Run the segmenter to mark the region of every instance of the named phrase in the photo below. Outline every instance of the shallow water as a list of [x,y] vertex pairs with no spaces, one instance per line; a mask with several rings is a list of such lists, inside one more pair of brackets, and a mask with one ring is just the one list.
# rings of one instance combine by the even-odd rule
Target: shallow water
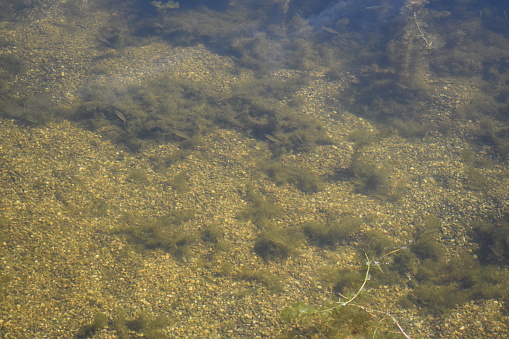
[[368,336],[457,338],[507,335],[508,187],[509,25],[507,5],[501,1],[317,1],[310,3],[294,0],[200,2],[93,1],[3,2],[0,11],[0,171],[0,242],[1,334],[7,338],[69,337],[126,338],[143,335],[151,338],[324,337]]

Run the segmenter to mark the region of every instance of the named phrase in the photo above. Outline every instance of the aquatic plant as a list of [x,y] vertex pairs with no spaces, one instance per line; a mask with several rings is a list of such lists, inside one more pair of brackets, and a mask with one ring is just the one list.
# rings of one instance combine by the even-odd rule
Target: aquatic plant
[[264,229],[269,228],[270,224],[270,220],[275,217],[281,213],[280,207],[274,204],[267,200],[262,196],[255,192],[253,185],[247,185],[246,190],[246,200],[248,201],[248,205],[246,207],[243,211],[239,213],[237,217],[242,220],[251,220],[254,225],[260,229]]
[[189,191],[190,187],[187,173],[183,170],[178,173],[170,180],[168,184],[178,193],[183,193]]
[[191,149],[201,144],[201,136],[214,128],[229,128],[238,130],[268,143],[275,156],[290,152],[304,152],[311,151],[318,145],[332,142],[318,121],[298,111],[299,102],[293,93],[306,82],[299,78],[283,81],[271,77],[253,80],[235,88],[228,94],[217,92],[210,85],[177,78],[167,75],[148,80],[140,86],[131,86],[116,88],[92,85],[82,91],[82,102],[72,116],[83,123],[85,127],[102,133],[107,137],[126,146],[133,151],[139,151],[145,144],[171,142],[179,143],[183,149]]
[[509,214],[505,214],[502,218],[497,218],[493,220],[482,220],[474,223],[473,226],[472,236],[474,241],[478,244],[479,248],[477,252],[480,262],[484,264],[507,265],[509,261],[509,239],[507,235],[509,234]]
[[282,318],[291,324],[292,328],[287,331],[283,337],[307,336],[331,338],[345,338],[353,336],[371,337],[375,335],[381,338],[392,338],[395,331],[404,337],[408,339],[410,338],[397,318],[392,315],[387,311],[382,311],[378,310],[371,305],[367,306],[357,301],[364,290],[369,280],[372,266],[372,261],[367,256],[366,269],[363,278],[356,277],[359,281],[357,289],[347,294],[339,293],[340,297],[340,301],[332,303],[328,306],[324,307],[318,307],[312,306],[302,303],[297,303],[290,307],[286,307],[281,313]]
[[223,234],[219,227],[215,225],[211,226],[208,226],[202,229],[201,232],[201,237],[203,241],[208,242],[213,244],[217,244],[219,242],[223,239]]
[[370,162],[364,161],[357,158],[352,161],[350,168],[353,174],[352,182],[359,193],[368,194],[372,194],[383,197],[389,195],[391,185],[389,179],[389,173],[387,169]]
[[142,250],[151,250],[160,249],[169,252],[177,258],[182,259],[190,253],[190,246],[196,241],[197,237],[194,233],[183,229],[180,226],[194,217],[194,211],[190,210],[176,210],[170,212],[165,215],[154,220],[139,220],[135,217],[126,216],[123,223],[118,228],[115,232],[121,234],[125,234],[131,242],[136,247]]
[[88,338],[92,337],[95,333],[108,325],[108,322],[107,317],[104,313],[100,312],[96,312],[93,317],[93,321],[87,324],[86,324],[80,328],[76,334],[76,337],[81,339],[82,338]]
[[300,168],[289,167],[273,161],[263,161],[257,166],[266,174],[278,185],[282,185],[289,184],[294,186],[301,191],[305,193],[311,194],[319,192],[323,185],[321,178],[308,169],[302,167]]
[[285,229],[277,227],[272,227],[259,233],[255,240],[255,243],[253,248],[256,254],[266,261],[284,259],[295,253],[297,248],[302,242],[302,234],[299,230]]
[[338,245],[345,245],[352,239],[354,234],[358,232],[362,223],[362,219],[351,216],[344,216],[337,219],[328,221],[324,223],[316,221],[309,221],[303,224],[301,228],[310,243],[323,247],[335,247]]
[[277,276],[272,273],[268,269],[264,269],[254,270],[244,265],[241,270],[234,275],[234,278],[239,280],[252,281],[260,283],[266,287],[270,291],[277,293],[282,292],[283,288],[281,283]]
[[156,317],[148,315],[147,313],[142,311],[137,313],[135,317],[131,319],[128,318],[123,310],[118,310],[115,314],[112,324],[115,331],[119,338],[124,339],[131,338],[133,332],[146,338],[151,339],[157,339],[166,337],[163,331],[165,327],[169,326],[171,323],[171,319],[165,316],[158,316]]

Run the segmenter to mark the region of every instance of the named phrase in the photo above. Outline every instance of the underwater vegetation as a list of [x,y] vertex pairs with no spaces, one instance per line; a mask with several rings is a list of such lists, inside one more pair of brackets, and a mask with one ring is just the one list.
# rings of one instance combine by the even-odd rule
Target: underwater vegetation
[[185,171],[181,171],[169,182],[169,186],[171,186],[177,193],[181,193],[189,191],[190,187],[188,181],[188,176],[186,172]]
[[329,180],[338,181],[350,181],[353,185],[357,193],[368,195],[384,200],[395,202],[401,199],[406,190],[407,182],[407,178],[401,178],[397,180],[391,179],[392,170],[390,164],[385,163],[379,164],[371,160],[364,159],[364,152],[365,148],[377,143],[386,138],[394,134],[393,128],[383,129],[380,131],[375,131],[364,128],[357,128],[350,133],[348,140],[354,142],[353,151],[347,164],[334,169],[334,173],[330,175]]
[[217,226],[209,226],[202,230],[202,240],[206,242],[213,243],[218,243],[222,238],[222,234],[220,230]]
[[[507,283],[508,274],[494,266],[482,266],[469,254],[463,254],[448,261],[442,258],[436,261],[432,259],[417,259],[411,252],[402,251],[394,252],[397,256],[406,253],[404,257],[393,256],[391,264],[383,264],[375,260],[370,260],[368,265],[370,270],[357,271],[350,268],[324,267],[320,273],[324,282],[330,286],[335,294],[340,295],[340,301],[319,307],[299,302],[282,310],[281,317],[291,325],[282,338],[292,338],[299,336],[349,337],[358,334],[387,338],[401,337],[405,332],[405,323],[392,316],[389,311],[376,308],[376,303],[362,294],[366,284],[402,284],[403,278],[393,279],[382,276],[398,274],[407,275],[409,270],[401,271],[401,267],[409,267],[408,263],[412,263],[411,270],[418,269],[414,276],[415,281],[410,283],[410,293],[399,300],[399,305],[406,308],[417,307],[423,313],[441,316],[456,307],[471,300],[486,299],[508,300]],[[400,267],[395,270],[394,265]]]
[[0,110],[0,115],[10,119],[14,119],[22,123],[33,126],[48,124],[49,122],[60,121],[64,119],[69,119],[72,113],[69,108],[58,105],[55,102],[50,96],[45,94],[39,95],[29,95],[21,97],[13,97],[7,94],[4,98],[0,98],[1,107]]
[[302,231],[310,243],[320,247],[333,248],[339,245],[345,245],[352,240],[354,234],[359,232],[362,221],[360,218],[349,216],[344,216],[337,219],[329,220],[327,222],[311,221],[305,222],[301,227]]
[[307,38],[315,34],[306,19],[321,5],[326,6],[325,1],[318,1],[312,5],[296,1],[280,1],[262,0],[264,1],[212,2],[179,2],[179,9],[161,10],[156,4],[153,11],[148,11],[149,15],[141,18],[137,17],[133,24],[133,35],[147,39],[162,39],[173,45],[186,46],[197,44],[203,44],[216,53],[232,56],[239,67],[254,70],[259,76],[269,74],[279,68],[312,69],[323,61],[331,58],[332,51],[326,46],[314,43]]
[[378,165],[368,162],[356,159],[352,163],[350,169],[353,174],[352,182],[354,183],[357,192],[365,194],[374,194],[378,196],[384,196],[388,194],[390,187],[389,174],[387,170]]
[[167,76],[148,81],[140,86],[129,86],[125,88],[115,88],[99,86],[90,86],[82,91],[82,103],[72,116],[89,129],[100,132],[107,137],[133,151],[138,151],[147,143],[177,142],[184,148],[193,148],[201,144],[200,136],[217,127],[238,129],[253,137],[267,142],[275,156],[289,152],[309,152],[317,145],[331,142],[321,124],[299,112],[299,101],[293,98],[296,90],[304,84],[300,79],[283,81],[270,78],[258,79],[237,87],[228,95],[219,93],[206,84]]
[[353,269],[349,268],[323,267],[318,270],[318,273],[324,283],[331,287],[332,291],[337,295],[346,295],[350,293],[354,293],[359,287],[359,282],[362,282],[363,277],[363,273]]
[[88,338],[92,337],[95,333],[108,325],[108,322],[107,317],[104,313],[98,312],[96,314],[95,312],[93,319],[90,323],[86,324],[79,329],[78,333],[76,333],[76,338]]
[[267,160],[262,162],[257,166],[272,180],[279,186],[286,185],[291,185],[305,193],[311,194],[319,192],[322,188],[323,182],[320,177],[309,170],[305,168],[296,168],[285,166],[277,162]]
[[[478,120],[475,128],[470,131],[473,143],[482,143],[492,146],[494,153],[504,156],[508,155],[507,124],[507,87],[509,82],[508,63],[509,32],[503,2],[466,1],[444,0],[403,8],[401,15],[385,18],[387,22],[379,27],[392,27],[382,32],[384,36],[378,36],[368,29],[358,31],[365,35],[361,49],[354,52],[362,56],[348,63],[351,69],[356,69],[355,79],[339,96],[342,103],[352,112],[382,125],[394,128],[401,136],[409,138],[422,138],[431,132],[450,133],[451,129],[450,122],[437,120],[423,109],[431,98],[433,87],[426,80],[425,71],[430,68],[436,78],[447,77],[473,80],[474,85],[482,90],[482,94],[461,106],[458,110],[459,117]],[[355,25],[349,16],[350,22],[343,28],[339,25],[329,27],[342,33]],[[369,36],[377,41],[376,48],[369,48]]]
[[194,233],[184,230],[181,226],[195,216],[193,210],[174,210],[161,217],[151,220],[139,220],[136,216],[126,215],[122,218],[121,224],[114,233],[125,234],[133,245],[141,250],[152,250],[159,249],[169,252],[178,259],[184,259],[190,252],[190,246],[199,238]]
[[506,86],[502,87],[494,93],[492,89],[487,89],[487,93],[480,94],[474,97],[470,102],[465,104],[458,108],[458,114],[464,119],[473,119],[477,123],[472,127],[468,131],[471,137],[471,147],[476,150],[480,145],[485,145],[490,146],[492,150],[491,155],[504,159],[509,153],[509,138],[508,117],[507,112],[509,109],[509,102],[506,97],[505,93],[509,88]]
[[307,338],[315,337],[334,338],[368,337],[385,338],[398,338],[402,336],[396,333],[395,326],[389,316],[385,314],[375,316],[369,312],[376,313],[376,310],[372,311],[363,306],[355,305],[348,306],[336,305],[321,308],[312,306],[302,303],[297,303],[292,306],[285,308],[282,312],[281,316],[292,328],[283,333],[279,338],[296,338],[300,337]]
[[28,1],[7,0],[0,3],[0,22],[8,22],[14,19],[22,10],[30,8],[36,5]]
[[91,322],[82,326],[75,335],[76,338],[91,338],[100,330],[107,327],[112,329],[115,331],[119,338],[125,339],[132,338],[133,335],[151,339],[166,338],[166,337],[161,330],[170,325],[171,322],[169,318],[165,317],[152,317],[144,312],[139,312],[133,319],[128,319],[122,310],[117,310],[110,320],[107,315],[101,312],[96,312]]
[[[380,52],[365,52],[366,56],[362,63],[350,65],[353,69],[357,69],[355,81],[347,88],[339,94],[339,98],[349,111],[375,122],[381,126],[390,127],[398,131],[401,136],[409,138],[423,138],[433,126],[425,119],[426,115],[421,112],[428,99],[428,89],[420,78],[421,59],[424,54],[422,43],[408,36],[413,30],[413,22],[407,22],[403,26],[401,22],[396,22],[395,27],[399,28],[391,31],[394,40],[387,42],[383,45],[378,47]],[[401,35],[405,36],[401,40]],[[359,59],[354,62],[359,63]]]
[[83,102],[75,112],[74,119],[81,121],[88,129],[101,131],[115,142],[124,144],[133,151],[140,150],[144,142],[150,140],[159,143],[173,141],[182,143],[198,137],[200,132],[208,126],[212,120],[210,106],[206,104],[212,100],[213,94],[205,85],[184,80],[162,78],[147,82],[144,86],[130,86],[124,89],[107,87],[98,87],[94,86],[84,89],[82,96]]
[[269,269],[263,269],[255,270],[248,267],[244,265],[240,271],[234,275],[234,278],[240,280],[257,282],[263,285],[270,291],[274,293],[278,293],[283,291],[283,287],[277,276],[271,273]]
[[240,85],[232,90],[232,94],[225,100],[228,109],[226,113],[230,123],[255,138],[269,142],[269,147],[275,156],[293,152],[310,152],[318,145],[328,144],[332,142],[326,133],[325,129],[319,121],[299,112],[300,102],[295,95],[296,91],[306,84],[306,79],[301,77],[282,81],[268,77],[256,79],[245,84]]
[[[333,249],[355,241],[359,259],[368,258],[368,276],[365,268],[326,266],[316,271],[324,283],[341,301],[321,306],[314,306],[300,302],[284,309],[281,316],[292,325],[284,337],[292,338],[296,336],[327,336],[332,333],[337,337],[347,337],[353,333],[374,333],[373,323],[379,315],[385,320],[377,325],[391,333],[396,333],[390,329],[395,327],[404,331],[404,326],[387,311],[374,308],[375,303],[362,293],[366,283],[372,286],[386,286],[395,285],[408,287],[409,292],[400,298],[398,306],[406,308],[417,308],[422,314],[430,314],[437,317],[446,314],[455,308],[472,300],[495,299],[506,303],[509,298],[509,272],[507,271],[508,255],[507,229],[509,217],[473,224],[472,238],[480,246],[476,253],[461,252],[455,254],[449,253],[445,245],[441,243],[441,220],[430,214],[418,228],[411,239],[399,240],[391,237],[379,230],[372,230],[365,232],[354,232],[342,238],[344,242],[319,244],[307,235],[305,230],[319,230],[318,235],[325,234],[326,225],[315,222],[306,223],[303,230],[312,244],[320,246],[324,249]],[[393,337],[388,333],[384,335],[382,330],[382,337]],[[348,302],[353,297],[356,302]],[[509,311],[505,305],[505,312]]]
[[509,79],[509,32],[504,4],[496,1],[485,2],[472,0],[466,9],[461,1],[444,1],[435,5],[439,10],[448,12],[449,16],[442,18],[431,18],[432,22],[437,24],[436,28],[444,42],[444,46],[431,54],[429,64],[432,70],[438,75],[447,75],[452,77],[472,79],[481,92],[458,108],[457,113],[461,119],[473,119],[476,123],[470,131],[472,147],[479,143],[491,146],[494,155],[499,155],[503,158],[509,154],[509,143],[507,130],[509,102],[507,98]]
[[[495,1],[436,1],[403,18],[390,15],[373,21],[380,8],[366,9],[367,1],[340,1],[347,7],[338,18],[324,11],[326,1],[293,0],[288,9],[282,9],[279,1],[246,1],[226,12],[215,11],[231,6],[226,2],[191,1],[179,1],[178,9],[172,2],[152,4],[152,17],[139,21],[128,34],[112,29],[99,37],[99,48],[119,49],[142,40],[163,39],[174,45],[205,44],[214,51],[234,57],[238,67],[232,72],[242,72],[242,68],[254,69],[258,79],[234,87],[230,93],[220,93],[207,84],[166,76],[150,79],[138,86],[116,87],[90,86],[82,90],[80,106],[73,112],[72,118],[135,152],[157,143],[178,143],[182,150],[154,165],[162,170],[185,158],[189,150],[199,146],[205,134],[216,128],[230,128],[267,143],[275,158],[286,153],[311,152],[318,146],[332,142],[320,122],[300,112],[301,103],[294,94],[307,83],[305,76],[282,81],[268,75],[274,70],[285,67],[302,71],[327,68],[326,77],[332,81],[343,78],[340,60],[357,69],[355,81],[339,95],[342,103],[352,112],[386,127],[382,133],[357,129],[349,137],[355,149],[348,167],[337,169],[334,179],[349,179],[358,193],[396,201],[405,189],[404,183],[392,183],[390,167],[368,161],[362,151],[395,131],[406,138],[421,138],[436,130],[436,123],[422,109],[430,98],[431,89],[420,76],[429,69],[438,77],[480,77],[476,83],[483,92],[458,108],[456,118],[475,121],[475,128],[468,131],[474,151],[462,155],[468,178],[466,187],[471,190],[488,189],[492,183],[479,170],[474,155],[477,143],[490,146],[494,154],[506,157],[509,153],[509,53],[507,17]],[[306,241],[320,251],[334,250],[341,246],[355,245],[362,262],[365,255],[372,259],[369,283],[375,285],[401,285],[411,291],[400,302],[405,307],[416,307],[423,313],[440,316],[471,300],[495,298],[506,303],[509,299],[507,265],[509,258],[509,217],[494,218],[473,223],[471,237],[478,246],[474,253],[451,254],[440,238],[440,222],[432,219],[410,239],[394,239],[380,230],[361,231],[362,219],[350,216],[307,222],[293,230],[275,226],[273,220],[284,212],[266,196],[248,185],[245,196],[247,206],[237,217],[242,220],[249,220],[259,229],[251,250],[267,264],[282,261],[298,253],[298,247]],[[354,303],[333,303],[322,308],[298,303],[282,313],[294,325],[288,337],[401,337],[387,313],[368,308],[363,295],[359,294]],[[200,239],[218,251],[224,240],[219,227],[206,227],[198,235],[181,227],[195,216],[193,212],[185,210],[146,220],[125,217],[117,231],[140,251],[163,250],[182,260],[190,254],[191,246]],[[10,81],[24,69],[23,63],[15,57],[0,56],[0,95],[2,115],[41,124],[57,116],[68,116],[68,112],[54,110],[50,99],[41,98],[10,99]],[[129,337],[129,331],[145,337],[161,337],[157,330],[165,326],[167,319],[154,320],[142,313],[130,321],[121,315],[111,321],[101,312],[78,332],[78,337],[90,337],[107,326],[115,328],[120,337]],[[263,161],[259,169],[278,185],[289,185],[308,195],[322,190],[323,180],[307,168],[289,167],[273,161]],[[327,267],[317,272],[340,299],[362,290],[366,269]],[[243,268],[233,278],[262,284],[272,291],[282,291],[281,281],[268,270]],[[190,189],[186,173],[182,171],[166,183],[179,193]],[[90,205],[90,215],[101,216],[108,214],[108,202],[97,198]],[[149,178],[143,171],[132,169],[127,179],[142,186]],[[226,265],[220,269],[224,275],[230,274],[232,269]],[[364,31],[359,29],[370,20],[375,24]],[[312,13],[316,14],[315,24],[306,20]],[[382,30],[373,28],[383,21]]]
[[498,218],[491,221],[489,220],[479,222],[474,224],[472,235],[473,239],[479,246],[478,253],[479,261],[483,264],[490,264],[495,265],[508,266],[509,262],[509,214],[505,214],[502,218]]
[[363,301],[362,294],[371,279],[370,275],[374,268],[374,262],[366,255],[366,267],[363,273],[359,274],[349,269],[334,270],[326,269],[322,273],[328,283],[334,282],[334,290],[339,296],[339,301],[330,303],[323,306],[317,307],[300,302],[283,309],[280,316],[291,326],[279,337],[284,338],[309,337],[340,338],[363,337],[392,338],[398,338],[402,336],[409,338],[399,320],[387,311],[377,309],[374,304]]
[[[331,5],[324,0],[306,4],[303,0],[286,1],[266,1],[213,2],[199,1],[161,2],[134,2],[142,11],[133,11],[128,20],[129,32],[111,32],[101,40],[109,48],[161,39],[173,45],[203,44],[213,51],[233,58],[237,64],[236,73],[251,68],[261,80],[240,86],[226,96],[216,93],[204,84],[184,84],[181,79],[156,80],[137,89],[113,89],[113,100],[95,99],[85,93],[95,91],[90,88],[83,92],[83,104],[74,116],[92,129],[103,129],[105,135],[135,151],[143,147],[148,142],[177,142],[191,149],[200,143],[200,136],[213,126],[235,128],[268,143],[276,156],[288,152],[301,152],[330,141],[317,121],[298,113],[298,103],[292,102],[294,96],[272,96],[271,89],[276,93],[284,86],[289,94],[295,86],[290,81],[276,82],[269,75],[282,68],[300,70],[325,70],[329,79],[342,78],[345,64],[355,78],[345,90],[338,94],[341,102],[350,111],[397,131],[402,137],[421,138],[430,133],[451,133],[451,121],[436,120],[432,113],[423,111],[434,89],[424,76],[430,68],[436,77],[479,77],[479,87],[484,90],[481,98],[458,108],[458,115],[478,119],[477,128],[470,131],[474,142],[481,142],[491,146],[495,153],[505,156],[509,151],[507,117],[509,77],[507,73],[508,36],[503,6],[498,2],[445,0],[412,3],[401,1],[375,6],[369,1],[344,1]],[[105,6],[112,6],[113,2],[104,0]],[[195,106],[185,100],[197,100]],[[168,90],[168,100],[161,95]]]
[[284,229],[272,226],[266,230],[260,232],[255,240],[254,250],[257,255],[266,261],[284,259],[295,253],[297,248],[302,242],[303,238],[302,234],[299,230],[291,229]]
[[140,334],[145,338],[151,339],[166,338],[167,336],[163,334],[162,330],[171,324],[171,319],[163,316],[153,317],[144,312],[140,312],[132,319],[127,319],[121,312],[117,312],[116,316],[113,321],[113,326],[119,335],[123,333],[127,334],[127,330]]
[[472,300],[487,299],[495,299],[507,301],[508,297],[507,286],[507,272],[499,270],[496,266],[483,266],[469,254],[463,254],[448,261],[443,260],[423,259],[415,275],[416,283],[413,285],[408,297],[415,305],[429,313],[439,315],[449,311],[453,308],[457,306]]
[[18,56],[3,53],[0,57],[0,116],[2,116],[32,125],[44,124],[50,121],[60,120],[69,116],[69,112],[61,107],[58,107],[49,95],[26,95],[24,96],[14,95],[17,88],[14,82],[15,77],[24,73],[27,67],[24,61]]
[[[504,246],[505,235],[499,243],[492,245],[493,238],[485,234],[494,235],[489,232],[483,233],[487,228],[486,224],[474,228],[474,234],[480,234],[487,237],[481,238],[474,236],[473,240],[480,244],[479,254],[463,252],[451,255],[440,241],[440,220],[434,216],[430,216],[420,230],[414,235],[414,239],[401,248],[394,245],[385,248],[386,253],[390,248],[396,248],[383,256],[386,260],[387,266],[373,277],[383,278],[384,283],[401,283],[406,279],[410,290],[404,302],[410,301],[423,312],[437,316],[448,312],[452,309],[471,300],[490,299],[506,300],[509,296],[507,279],[509,274],[506,270],[500,270],[501,261],[494,260],[491,256],[481,256],[487,254],[487,250],[493,253],[489,246]],[[389,275],[400,274],[398,279]]]
[[0,55],[0,93],[3,97],[8,90],[9,81],[13,79],[15,75],[22,73],[24,69],[24,64],[20,58],[13,55],[5,54]]
[[475,190],[480,191],[489,192],[490,189],[496,186],[495,181],[483,175],[479,168],[487,167],[491,165],[489,161],[481,161],[475,158],[475,154],[472,150],[468,149],[464,149],[460,154],[466,170],[466,178],[465,187],[471,190]]
[[236,217],[242,220],[249,220],[259,229],[265,229],[270,228],[271,224],[270,220],[278,216],[282,212],[280,207],[274,204],[259,194],[255,192],[253,185],[247,185],[246,188],[245,198],[248,203],[247,207]]

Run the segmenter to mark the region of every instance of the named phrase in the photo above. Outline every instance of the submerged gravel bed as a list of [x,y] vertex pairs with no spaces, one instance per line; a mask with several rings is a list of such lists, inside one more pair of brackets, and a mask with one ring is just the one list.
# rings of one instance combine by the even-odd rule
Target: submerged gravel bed
[[[252,222],[238,217],[248,204],[245,193],[248,185],[282,209],[271,223],[286,230],[299,227],[307,221],[323,221],[330,215],[348,215],[361,219],[360,234],[376,230],[397,241],[402,249],[432,215],[440,220],[440,243],[446,245],[448,258],[464,250],[471,252],[477,250],[469,234],[471,222],[507,212],[509,179],[505,166],[497,163],[478,170],[494,185],[480,188],[468,187],[468,173],[460,152],[469,147],[459,133],[448,135],[433,132],[421,139],[403,139],[395,133],[363,148],[363,158],[388,170],[392,184],[402,183],[397,200],[358,193],[352,180],[331,180],[338,168],[347,168],[355,148],[348,135],[357,128],[377,131],[377,127],[343,109],[337,97],[348,78],[330,81],[317,71],[311,83],[298,93],[304,104],[301,112],[320,121],[333,141],[308,153],[283,155],[279,161],[287,166],[305,168],[324,180],[321,191],[308,195],[289,185],[278,186],[259,170],[259,161],[273,159],[267,142],[249,138],[237,131],[217,129],[204,135],[202,144],[179,158],[180,148],[173,144],[149,145],[136,155],[67,120],[38,125],[30,121],[0,120],[0,335],[5,338],[73,338],[99,313],[105,315],[109,323],[90,337],[96,338],[143,337],[132,329],[121,335],[115,319],[132,320],[142,315],[150,319],[165,319],[156,335],[169,338],[275,338],[289,326],[279,316],[283,308],[299,302],[325,306],[339,299],[319,273],[325,267],[363,268],[365,259],[358,254],[355,240],[334,250],[319,248],[304,241],[286,260],[265,262],[252,249],[259,230]],[[59,18],[59,8],[34,16],[27,25],[15,24],[2,28],[1,35],[13,42],[5,53],[21,53],[27,61],[28,70],[15,81],[26,86],[16,94],[45,93],[70,108],[82,87],[89,83],[122,85],[135,84],[155,74],[166,73],[187,79],[211,83],[221,92],[251,77],[250,72],[232,75],[233,60],[212,53],[203,46],[173,48],[161,41],[142,46],[128,46],[121,52],[101,47],[96,35],[116,13],[99,12],[80,19],[79,25]],[[507,337],[509,319],[501,312],[501,303],[495,300],[480,301],[458,306],[444,317],[426,316],[416,308],[403,309],[397,301],[409,291],[406,286],[368,284],[362,296],[372,309],[392,314],[412,338],[452,338]],[[158,248],[149,250],[133,243],[128,232],[137,227],[144,227],[173,213],[192,211],[193,216],[178,224],[178,230],[194,237],[189,249],[181,256]],[[438,91],[428,113],[446,117],[458,102],[465,99],[464,84],[451,85]],[[221,231],[221,241],[217,244],[202,240],[204,230],[215,228]],[[282,70],[277,76],[288,79],[296,74]]]
[[[280,263],[265,263],[254,254],[252,246],[257,230],[252,224],[235,218],[246,205],[243,193],[247,182],[252,182],[283,209],[284,213],[273,222],[285,227],[302,224],[305,220],[322,220],[324,210],[357,216],[369,221],[362,225],[362,231],[376,229],[402,240],[431,214],[439,216],[443,223],[443,241],[452,253],[456,247],[471,246],[460,219],[477,218],[498,208],[495,203],[482,194],[458,189],[445,189],[432,181],[436,165],[430,161],[416,161],[410,170],[405,166],[395,169],[409,176],[413,173],[428,173],[430,179],[419,185],[411,179],[403,196],[396,204],[356,193],[349,182],[326,182],[322,191],[309,196],[290,187],[278,187],[267,179],[261,179],[254,160],[270,156],[265,143],[247,139],[236,132],[222,130],[207,136],[204,144],[186,158],[164,170],[154,169],[153,159],[164,158],[176,152],[176,146],[166,145],[149,149],[137,156],[127,153],[98,136],[67,123],[50,124],[46,127],[27,127],[3,120],[0,125],[2,164],[1,206],[3,235],[2,256],[3,297],[2,326],[5,337],[71,337],[99,311],[112,318],[121,310],[130,317],[143,312],[152,316],[165,316],[171,320],[166,332],[169,337],[274,337],[283,326],[279,314],[282,308],[298,301],[320,304],[334,299],[317,274],[321,266],[359,267],[360,263],[353,247],[345,246],[335,251],[321,250],[311,246],[300,246],[297,254]],[[150,220],[174,210],[193,209],[196,216],[181,226],[195,233],[208,226],[220,227],[227,245],[222,251],[214,250],[210,244],[198,241],[182,261],[161,250],[139,252],[125,236],[115,231],[129,220],[128,216]],[[480,327],[461,325],[461,315],[470,307],[492,314],[498,310],[485,304],[473,304],[443,321],[423,317],[411,310],[402,310],[394,303],[404,290],[384,286],[367,290],[367,295],[373,296],[373,306],[391,310],[392,314],[403,319],[407,331],[417,337],[441,332],[468,331],[476,333]],[[351,146],[347,140],[333,146],[323,146],[314,153],[286,157],[287,164],[304,163],[322,175],[346,158]],[[403,140],[376,146],[377,160],[388,152],[402,164],[408,164],[416,155],[438,156],[451,146],[447,141],[401,147]],[[276,293],[261,282],[240,280],[235,277],[244,268],[255,270],[265,269],[276,276],[283,289]],[[440,160],[443,175],[461,175],[457,157],[453,154]],[[168,183],[183,171],[188,175],[188,189],[179,193]],[[486,319],[482,325],[505,329],[503,322]],[[105,328],[97,337],[116,337],[112,328]],[[142,179],[132,179],[134,168],[145,173]]]

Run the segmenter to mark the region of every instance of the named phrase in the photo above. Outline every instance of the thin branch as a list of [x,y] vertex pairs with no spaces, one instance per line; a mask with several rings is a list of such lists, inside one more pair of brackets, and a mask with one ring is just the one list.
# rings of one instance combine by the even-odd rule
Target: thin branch
[[365,254],[367,261],[367,267],[366,271],[365,278],[361,286],[354,296],[350,299],[345,302],[341,303],[344,306],[348,305],[350,303],[355,299],[357,298],[357,297],[363,289],[369,279],[369,273],[371,265],[371,263],[367,254]]
[[405,332],[397,320],[394,316],[387,312],[374,310],[370,310],[360,305],[354,304],[351,305],[358,308],[359,308],[370,314],[375,317],[376,316],[372,313],[380,313],[385,315],[391,318],[393,322],[398,328],[400,332],[405,338],[410,339],[411,339]]
[[420,26],[419,25],[417,17],[416,12],[413,12],[413,14],[417,28],[419,31],[421,36],[425,42],[427,46],[428,49],[431,49],[432,47],[433,42],[428,40],[425,35]]
[[[367,254],[365,254],[367,261],[367,267],[365,277],[363,282],[361,286],[355,294],[348,300],[344,302],[338,302],[338,304],[330,308],[316,312],[317,313],[324,313],[329,312],[339,307],[344,307],[348,305],[361,309],[370,314],[371,316],[376,317],[375,313],[383,314],[391,318],[393,322],[397,327],[402,335],[407,339],[411,339],[405,332],[402,327],[394,316],[387,312],[367,309],[366,307],[356,304],[351,304],[358,296],[364,288],[366,284],[369,279],[369,274],[371,266],[371,262]],[[386,256],[399,251],[399,249],[390,252],[385,255]]]

